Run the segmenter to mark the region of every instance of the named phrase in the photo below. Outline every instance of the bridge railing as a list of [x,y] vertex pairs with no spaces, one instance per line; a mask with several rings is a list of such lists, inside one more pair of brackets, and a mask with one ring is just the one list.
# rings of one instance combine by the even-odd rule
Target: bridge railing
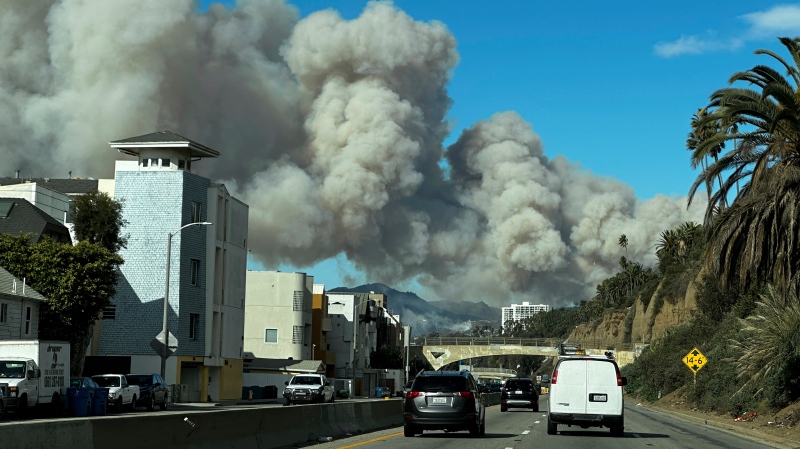
[[[564,343],[564,340],[549,338],[522,338],[500,337],[429,337],[423,340],[423,346],[467,345],[513,345],[557,348],[559,344]],[[607,340],[595,339],[588,339],[586,340],[569,340],[569,343],[578,344],[585,349],[594,349],[628,351],[633,351],[636,345],[632,343],[621,343]]]

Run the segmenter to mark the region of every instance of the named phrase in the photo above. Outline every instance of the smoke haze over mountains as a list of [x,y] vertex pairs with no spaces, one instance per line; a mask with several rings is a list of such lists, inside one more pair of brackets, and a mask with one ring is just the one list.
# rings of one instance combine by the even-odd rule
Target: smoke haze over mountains
[[220,151],[222,157],[197,163],[193,171],[220,182],[250,206],[249,247],[267,269],[284,264],[307,266],[344,253],[370,281],[393,284],[414,278],[436,298],[481,300],[494,307],[525,300],[561,306],[591,298],[599,282],[619,270],[619,235],[628,235],[628,259],[652,266],[659,233],[690,220],[700,222],[705,205],[697,200],[688,211],[685,198],[655,197],[642,202],[628,184],[597,176],[562,157],[548,158],[534,128],[513,111],[501,111],[463,131],[455,143],[445,149],[444,142],[451,130],[445,118],[453,101],[446,88],[459,59],[456,39],[443,23],[417,21],[390,3],[371,3],[357,19],[345,20],[331,9],[300,18],[296,8],[281,0],[240,0],[233,11],[216,4],[200,15],[191,0],[116,2],[101,0],[30,1],[12,0],[0,4],[0,134],[3,139],[0,165],[8,172],[63,179],[69,170],[84,177],[113,178],[113,153],[107,142],[162,130],[172,131]]

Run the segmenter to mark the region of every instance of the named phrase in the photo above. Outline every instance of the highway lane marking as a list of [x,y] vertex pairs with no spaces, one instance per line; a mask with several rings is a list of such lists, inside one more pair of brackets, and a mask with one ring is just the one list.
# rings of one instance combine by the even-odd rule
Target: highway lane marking
[[538,420],[533,423],[538,424],[542,421],[538,421]]
[[399,432],[397,433],[388,435],[376,438],[362,442],[349,445],[345,446],[341,446],[336,449],[347,449],[356,447],[372,443],[403,435],[403,432]]
[[526,435],[530,433],[530,431],[528,430],[525,431],[524,432],[523,430],[522,435]]

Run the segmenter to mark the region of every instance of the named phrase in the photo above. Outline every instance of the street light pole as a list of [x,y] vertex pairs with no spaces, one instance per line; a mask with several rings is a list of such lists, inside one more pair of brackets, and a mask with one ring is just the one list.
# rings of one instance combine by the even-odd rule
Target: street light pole
[[194,222],[185,225],[175,231],[168,234],[166,264],[165,289],[163,309],[162,332],[164,336],[164,347],[162,348],[160,372],[162,379],[166,379],[166,361],[168,357],[169,340],[168,321],[168,309],[169,291],[170,273],[171,251],[171,243],[172,237],[187,227],[195,225],[211,225],[211,222]]

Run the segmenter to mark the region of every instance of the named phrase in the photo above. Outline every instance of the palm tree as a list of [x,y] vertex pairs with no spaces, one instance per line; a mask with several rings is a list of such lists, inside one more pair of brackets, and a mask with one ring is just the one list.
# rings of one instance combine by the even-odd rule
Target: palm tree
[[628,253],[627,249],[628,245],[628,240],[626,235],[622,234],[619,238],[618,244],[625,249],[625,254],[626,258],[628,257]]
[[[707,108],[700,108],[697,113],[693,115],[691,122],[691,131],[687,138],[686,145],[688,150],[692,151],[691,161],[691,165],[694,170],[699,164],[704,171],[707,169],[709,156],[716,162],[725,145],[724,141],[711,145],[701,146],[701,143],[722,131],[721,119],[712,121],[707,119],[709,113]],[[727,206],[727,198],[723,197],[718,200],[720,208]],[[709,198],[710,199],[712,195],[712,184],[707,182],[706,186]],[[721,189],[723,182],[721,174],[717,174],[717,179]]]
[[[749,385],[759,386],[758,392],[768,383],[764,380],[773,376],[784,377],[781,372],[786,364],[795,364],[800,356],[800,303],[793,293],[785,298],[776,286],[770,285],[761,296],[754,314],[740,322],[743,328],[738,338],[731,342],[733,347],[737,349],[740,355],[736,361],[738,377],[747,380],[738,391],[743,391]],[[783,382],[790,384],[795,380],[783,378]]]
[[[716,133],[704,137],[697,144],[692,158],[708,153],[728,141],[736,140],[734,147],[702,171],[690,189],[689,198],[690,204],[700,184],[710,186],[721,176],[727,177],[712,194],[705,213],[705,223],[709,230],[706,263],[719,274],[725,285],[745,287],[760,280],[773,281],[784,290],[797,287],[797,277],[800,254],[800,225],[796,216],[800,208],[800,88],[800,38],[779,38],[792,56],[792,65],[770,50],[759,50],[755,53],[769,55],[785,69],[787,78],[770,66],[758,65],[747,71],[736,73],[729,80],[730,84],[747,81],[753,88],[727,87],[714,92],[706,109],[710,112],[695,123],[697,130],[716,123],[723,124]],[[714,207],[735,194],[733,188],[742,182],[731,206],[723,211]]]

